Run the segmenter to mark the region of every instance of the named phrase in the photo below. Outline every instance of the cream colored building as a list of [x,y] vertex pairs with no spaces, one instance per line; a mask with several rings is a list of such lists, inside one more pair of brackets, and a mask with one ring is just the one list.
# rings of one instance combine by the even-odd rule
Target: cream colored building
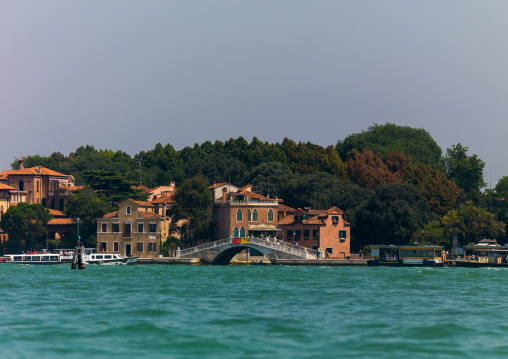
[[168,236],[170,220],[166,216],[155,213],[155,207],[151,203],[129,199],[120,203],[118,211],[107,214],[103,217],[97,219],[97,251],[107,253],[117,253],[123,256],[138,256],[141,258],[154,258],[159,256],[161,239],[164,242]]

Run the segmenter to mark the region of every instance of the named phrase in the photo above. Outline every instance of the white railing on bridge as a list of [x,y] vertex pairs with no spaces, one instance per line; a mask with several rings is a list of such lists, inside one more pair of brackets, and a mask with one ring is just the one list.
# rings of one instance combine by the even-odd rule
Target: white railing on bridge
[[244,240],[248,240],[248,243],[237,244],[240,246],[243,244],[254,244],[259,246],[294,255],[302,258],[317,259],[317,251],[315,250],[281,241],[271,238],[258,238],[254,237],[236,238],[231,237],[220,240],[189,248],[182,250],[177,250],[177,257],[185,256],[199,251],[206,250],[229,244],[233,244],[233,239]]

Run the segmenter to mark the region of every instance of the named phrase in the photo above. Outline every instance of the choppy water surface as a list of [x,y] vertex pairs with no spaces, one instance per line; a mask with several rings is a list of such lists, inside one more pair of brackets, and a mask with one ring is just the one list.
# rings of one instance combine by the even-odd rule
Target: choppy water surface
[[88,266],[86,270],[71,270],[70,265],[36,266],[0,264],[0,357],[5,358],[87,358],[92,357],[109,358],[142,357],[161,358],[291,358],[374,357],[381,358],[410,357],[415,358],[508,357],[508,271],[503,269],[345,267],[227,266]]

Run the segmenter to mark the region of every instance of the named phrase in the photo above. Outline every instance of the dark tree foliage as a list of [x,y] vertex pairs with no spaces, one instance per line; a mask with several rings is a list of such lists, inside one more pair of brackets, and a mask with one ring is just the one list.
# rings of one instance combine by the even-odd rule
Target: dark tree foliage
[[212,196],[208,189],[209,183],[206,177],[202,175],[199,175],[183,181],[180,187],[178,187],[174,196],[175,204],[170,209],[168,215],[171,219],[171,232],[180,232],[185,241],[193,241],[193,239],[200,239],[211,238],[212,233],[212,229],[210,221],[210,215],[207,209],[212,202]]
[[13,253],[28,249],[40,249],[44,236],[48,222],[52,219],[53,215],[45,208],[40,204],[29,204],[25,202],[21,202],[16,206],[12,206],[3,214],[0,222],[0,226],[9,236],[9,240],[4,244],[8,247],[10,252]]
[[422,164],[415,165],[410,165],[406,167],[403,177],[405,181],[416,185],[429,202],[434,212],[441,217],[455,207],[458,198],[462,191],[453,181],[447,179],[443,172]]
[[376,190],[374,194],[362,207],[357,213],[355,226],[352,230],[354,236],[352,239],[352,247],[361,248],[366,245],[375,244],[390,244],[399,245],[408,244],[413,233],[434,218],[430,205],[415,185],[404,183],[390,183],[379,186]]
[[367,150],[380,153],[384,156],[391,152],[396,152],[401,153],[410,158],[413,163],[423,163],[437,169],[444,169],[442,158],[442,150],[433,139],[428,132],[423,129],[419,129],[387,123],[383,125],[376,125],[372,126],[366,131],[350,135],[343,140],[337,142],[336,149],[342,159],[346,160],[350,151],[354,149],[360,152]]
[[297,176],[290,180],[287,185],[282,190],[282,197],[287,205],[294,208],[300,208],[309,207],[312,209],[327,209],[336,206],[346,212],[346,219],[350,221],[354,221],[354,216],[359,206],[371,196],[371,192],[349,181],[340,179],[327,173],[319,172],[312,174]]
[[108,202],[100,198],[92,188],[88,187],[84,187],[82,190],[74,191],[69,199],[66,210],[66,214],[71,218],[80,218],[80,236],[86,247],[96,247],[96,236],[97,230],[96,219],[99,218],[112,211],[112,205]]
[[252,170],[250,174],[250,183],[255,187],[257,192],[266,196],[270,195],[271,199],[276,197],[282,198],[282,194],[285,190],[289,181],[296,177],[292,170],[286,165],[279,162],[270,162],[266,163],[262,163]]
[[477,155],[468,156],[467,153],[469,149],[463,146],[459,143],[459,144],[452,146],[452,148],[447,150],[445,158],[446,170],[447,177],[457,183],[458,186],[466,192],[473,191],[478,191],[486,185],[483,179],[483,171],[485,164]]
[[204,175],[211,182],[215,183],[226,182],[235,184],[239,186],[247,185],[248,173],[246,166],[238,160],[219,153],[214,153],[202,159],[196,159],[188,162],[185,168],[185,178],[191,178],[199,174]]
[[116,172],[108,171],[88,171],[84,173],[85,182],[98,193],[101,198],[111,203],[116,204],[130,198],[137,200],[146,201],[148,195],[140,190],[132,187],[138,183],[126,180],[124,175]]

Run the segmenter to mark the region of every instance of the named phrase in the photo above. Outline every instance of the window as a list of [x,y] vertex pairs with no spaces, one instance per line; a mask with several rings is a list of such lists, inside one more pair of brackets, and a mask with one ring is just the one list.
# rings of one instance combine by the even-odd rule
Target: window
[[107,223],[101,223],[101,232],[103,233],[107,233]]
[[124,225],[124,233],[129,234],[131,234],[132,230],[132,228],[130,227],[132,227],[130,222],[126,222]]
[[257,222],[258,220],[258,213],[257,209],[254,209],[252,213],[252,220],[253,222]]
[[269,222],[273,222],[274,218],[273,211],[274,210],[270,209],[267,214],[267,219]]
[[330,247],[326,248],[325,252],[330,255],[332,255],[333,251],[332,252],[332,248],[328,248]]
[[301,238],[301,231],[300,229],[296,229],[295,232],[295,239],[298,240]]
[[138,223],[138,231],[139,233],[143,233],[144,231],[144,223]]
[[156,252],[156,242],[150,242],[149,245],[149,251],[152,252]]
[[244,227],[241,227],[240,232],[240,237],[245,237],[246,235],[246,231]]
[[24,182],[21,180],[20,179],[18,186],[19,191],[24,191]]
[[339,216],[332,216],[332,222],[334,223],[338,223],[339,221]]
[[137,245],[137,251],[141,253],[143,252],[143,244],[145,243],[141,242],[138,242]]
[[243,221],[243,213],[241,209],[238,209],[236,213],[236,221],[239,222]]
[[252,213],[250,209],[248,209],[248,221],[251,222],[252,220]]
[[113,244],[113,252],[119,252],[119,243],[118,241],[114,241]]
[[309,232],[311,232],[307,229],[304,229],[304,239],[308,240],[309,238]]
[[346,230],[339,230],[339,239],[344,240],[347,238],[347,234]]
[[287,237],[288,239],[292,239],[293,237],[293,230],[289,229],[287,231]]
[[102,252],[107,252],[107,242],[103,241],[102,243],[101,241],[100,250]]
[[113,223],[113,232],[118,233],[119,231],[119,223]]
[[235,227],[233,232],[233,236],[234,238],[238,238],[240,235],[239,236],[239,231],[238,227]]
[[313,239],[317,240],[319,237],[319,229],[313,229]]
[[132,207],[128,206],[126,208],[126,214],[129,215],[131,214],[131,208]]
[[40,191],[39,186],[39,181],[37,181],[36,184],[36,192],[39,192]]
[[155,233],[156,231],[156,223],[151,223],[149,224],[150,228],[150,232],[152,233]]

